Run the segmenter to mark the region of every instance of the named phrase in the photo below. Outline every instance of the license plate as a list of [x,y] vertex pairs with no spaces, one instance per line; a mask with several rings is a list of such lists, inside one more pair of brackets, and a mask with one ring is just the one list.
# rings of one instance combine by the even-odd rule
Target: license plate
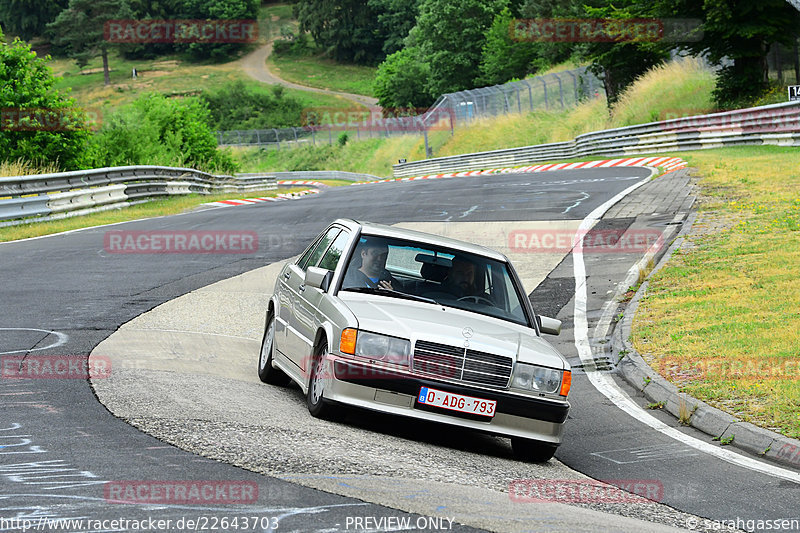
[[421,404],[434,406],[469,414],[491,417],[495,414],[496,401],[484,399],[446,392],[426,387],[421,387],[418,397],[418,402]]

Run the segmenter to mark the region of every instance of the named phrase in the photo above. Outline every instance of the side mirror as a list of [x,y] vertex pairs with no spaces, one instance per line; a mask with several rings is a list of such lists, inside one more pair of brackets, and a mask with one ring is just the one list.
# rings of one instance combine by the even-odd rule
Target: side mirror
[[316,267],[308,267],[305,275],[304,282],[306,286],[314,287],[326,292],[329,287],[333,274],[333,271]]
[[536,318],[539,328],[542,333],[554,335],[558,335],[560,334],[562,322],[559,320],[545,316],[537,315]]

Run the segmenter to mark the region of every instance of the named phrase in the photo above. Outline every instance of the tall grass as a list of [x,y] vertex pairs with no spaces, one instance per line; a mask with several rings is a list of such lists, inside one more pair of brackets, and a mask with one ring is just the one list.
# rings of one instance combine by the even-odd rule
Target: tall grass
[[55,173],[59,171],[58,166],[53,163],[35,163],[21,159],[14,161],[4,161],[0,162],[0,177],[7,177]]
[[[714,74],[696,60],[682,59],[654,68],[631,85],[613,108],[609,110],[605,99],[601,97],[585,100],[577,106],[566,110],[541,110],[520,114],[512,114],[478,120],[468,126],[459,128],[451,135],[449,129],[429,132],[429,143],[436,157],[570,140],[583,133],[686,115],[706,113],[714,110],[711,95],[714,85]],[[344,147],[309,147],[300,153],[290,150],[270,152],[251,150],[241,151],[243,171],[337,169],[389,176],[393,165],[400,157],[412,161],[426,158],[422,136],[403,136],[363,142],[353,142]]]

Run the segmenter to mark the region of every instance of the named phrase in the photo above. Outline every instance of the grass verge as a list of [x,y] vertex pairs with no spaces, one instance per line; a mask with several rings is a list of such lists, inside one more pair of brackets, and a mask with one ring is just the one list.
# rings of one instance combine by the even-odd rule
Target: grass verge
[[303,57],[281,56],[273,54],[267,60],[270,69],[279,77],[287,81],[307,86],[369,96],[373,96],[373,90],[372,86],[376,71],[376,67],[342,64],[317,55]]
[[676,252],[664,268],[653,276],[646,295],[639,307],[631,333],[634,346],[664,376],[687,393],[747,421],[792,437],[800,437],[800,271],[800,152],[797,148],[762,146],[690,152],[682,156],[699,170],[701,193],[697,222],[682,248]]
[[[429,143],[436,157],[573,140],[578,135],[588,132],[674,117],[702,114],[713,110],[712,93],[714,86],[713,74],[697,61],[689,59],[673,62],[646,73],[629,88],[610,112],[603,97],[586,100],[574,108],[564,109],[539,110],[522,114],[512,114],[483,119],[456,129],[452,136],[449,128],[429,132]],[[401,158],[413,161],[425,159],[425,145],[421,135],[406,135],[358,142],[354,140],[343,146],[335,146],[336,132],[333,138],[334,146],[321,146],[269,151],[253,149],[239,152],[243,171],[268,170],[339,169],[385,176],[391,175],[391,166]]]
[[[80,216],[45,222],[40,222],[7,227],[0,227],[0,242],[4,242],[59,233],[81,228],[105,225],[128,221],[183,213],[205,203],[229,199],[240,199],[260,197],[272,197],[282,193],[301,191],[300,187],[268,191],[211,195],[205,195],[193,194],[159,199],[125,208],[116,209]],[[323,183],[334,186],[352,183],[341,180],[319,180]]]

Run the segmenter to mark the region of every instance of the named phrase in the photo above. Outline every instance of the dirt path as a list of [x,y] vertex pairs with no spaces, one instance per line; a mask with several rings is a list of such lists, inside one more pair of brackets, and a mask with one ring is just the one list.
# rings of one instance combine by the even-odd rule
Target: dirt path
[[270,71],[266,65],[266,59],[271,54],[273,46],[271,40],[270,42],[241,59],[242,69],[251,77],[261,82],[271,84],[278,84],[295,89],[343,97],[358,104],[373,107],[377,106],[377,99],[372,97],[305,86],[287,81],[280,78]]

